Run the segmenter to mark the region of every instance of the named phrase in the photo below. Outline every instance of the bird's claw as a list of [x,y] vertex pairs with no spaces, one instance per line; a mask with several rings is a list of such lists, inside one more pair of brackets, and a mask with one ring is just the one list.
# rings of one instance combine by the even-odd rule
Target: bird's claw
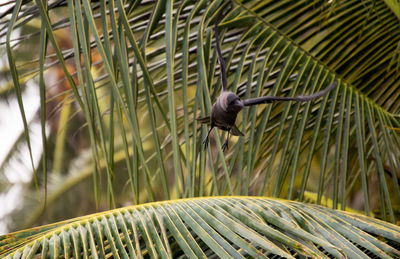
[[204,139],[202,143],[204,146],[204,150],[206,150],[208,146],[209,142],[209,139],[208,134]]
[[223,143],[222,148],[222,150],[225,151],[228,149],[228,140],[227,140]]

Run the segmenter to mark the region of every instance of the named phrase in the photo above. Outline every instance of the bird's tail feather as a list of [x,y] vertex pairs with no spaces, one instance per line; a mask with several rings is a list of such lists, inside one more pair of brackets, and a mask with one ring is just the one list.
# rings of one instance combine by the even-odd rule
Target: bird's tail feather
[[244,136],[244,134],[238,129],[236,125],[233,125],[233,126],[230,131],[232,135],[237,136]]

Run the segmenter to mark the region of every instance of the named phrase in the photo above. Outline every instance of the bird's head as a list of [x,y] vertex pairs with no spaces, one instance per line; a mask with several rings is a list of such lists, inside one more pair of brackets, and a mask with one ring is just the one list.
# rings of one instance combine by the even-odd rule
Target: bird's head
[[229,93],[226,97],[226,111],[229,112],[233,112],[237,113],[242,110],[244,106],[242,101],[237,95],[233,93]]

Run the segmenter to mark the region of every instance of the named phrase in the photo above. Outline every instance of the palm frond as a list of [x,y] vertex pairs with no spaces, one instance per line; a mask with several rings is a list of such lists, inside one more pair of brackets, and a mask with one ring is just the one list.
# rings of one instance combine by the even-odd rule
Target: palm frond
[[108,256],[134,258],[145,256],[158,257],[175,257],[183,256],[201,258],[213,256],[224,257],[262,257],[268,258],[273,256],[291,258],[301,256],[325,258],[346,256],[351,257],[367,257],[386,258],[400,256],[399,227],[391,224],[347,212],[336,211],[318,206],[283,200],[254,197],[214,197],[158,202],[128,207],[78,218],[45,226],[14,233],[0,237],[0,255],[5,258],[17,258],[41,256],[60,257],[96,257],[104,258]]

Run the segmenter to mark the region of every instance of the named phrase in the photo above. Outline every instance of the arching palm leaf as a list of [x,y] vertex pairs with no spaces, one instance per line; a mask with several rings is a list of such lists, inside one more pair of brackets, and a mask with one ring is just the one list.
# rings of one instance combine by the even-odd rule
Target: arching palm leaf
[[222,258],[233,257],[240,258],[248,256],[262,258],[278,257],[291,258],[302,256],[323,258],[348,256],[368,258],[372,257],[387,258],[400,256],[399,227],[391,224],[354,214],[336,211],[313,205],[305,205],[300,203],[275,199],[242,197],[222,198],[217,197],[180,200],[145,204],[77,218],[47,226],[10,234],[2,237],[0,253],[3,258],[33,258],[40,256],[55,258],[105,257],[124,258],[150,257],[177,258],[183,256],[194,258],[203,258],[215,256]]

